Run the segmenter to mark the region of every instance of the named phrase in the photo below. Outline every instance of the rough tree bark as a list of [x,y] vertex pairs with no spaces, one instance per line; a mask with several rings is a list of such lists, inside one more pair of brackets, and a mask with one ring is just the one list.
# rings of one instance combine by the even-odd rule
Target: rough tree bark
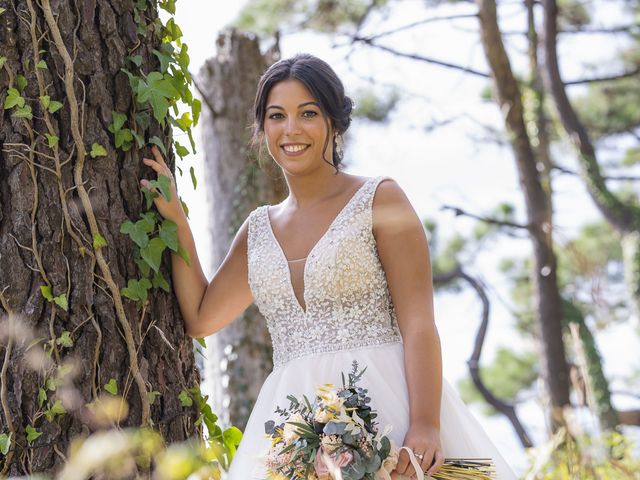
[[561,424],[563,407],[570,405],[569,394],[569,377],[562,328],[562,305],[557,281],[556,258],[553,250],[552,235],[552,211],[540,179],[539,166],[544,168],[544,164],[536,159],[526,128],[523,116],[523,107],[519,87],[511,69],[497,21],[496,5],[494,0],[478,0],[481,37],[488,63],[492,72],[497,100],[505,119],[505,123],[514,154],[526,205],[529,234],[534,246],[534,268],[535,308],[537,323],[539,327],[543,352],[542,359],[544,376],[551,402],[551,419],[555,427]]
[[544,11],[544,40],[543,49],[545,56],[543,73],[552,96],[561,122],[577,152],[583,180],[594,203],[607,221],[621,234],[625,268],[625,279],[629,293],[634,303],[636,315],[640,318],[640,209],[635,198],[631,201],[625,201],[608,188],[605,178],[602,174],[593,143],[587,130],[574,109],[567,95],[565,84],[562,79],[557,53],[557,24],[558,8],[555,1],[547,0],[542,2]]
[[[279,169],[272,161],[265,161],[261,169],[251,146],[251,111],[259,78],[267,67],[277,59],[277,49],[271,54],[261,55],[257,38],[230,30],[219,35],[216,56],[206,62],[199,74],[199,87],[207,106],[203,113],[206,178],[210,209],[213,268],[217,268],[224,258],[236,232],[249,213],[260,204],[277,203],[286,195],[286,186]],[[224,329],[208,339],[205,372],[207,386],[210,390],[215,410],[222,413],[221,421],[244,429],[261,385],[272,368],[272,347],[266,323],[253,304],[244,314]]]
[[[149,300],[141,310],[119,292],[129,279],[141,278],[130,238],[120,233],[120,224],[129,219],[137,221],[144,205],[138,182],[144,170],[138,150],[116,150],[113,136],[107,129],[114,110],[132,116],[136,109],[126,74],[122,72],[127,54],[137,53],[146,71],[157,69],[158,60],[151,52],[161,41],[154,35],[142,35],[135,22],[134,2],[118,0],[70,1],[0,0],[0,58],[5,58],[0,69],[0,105],[4,105],[12,89],[23,88],[22,95],[33,114],[33,119],[16,117],[16,108],[0,109],[0,312],[1,412],[0,433],[13,433],[10,453],[0,459],[4,476],[53,471],[61,464],[71,437],[92,431],[82,419],[86,404],[105,392],[104,386],[113,378],[129,405],[129,415],[120,425],[154,425],[169,442],[186,439],[199,431],[194,425],[197,411],[181,407],[178,392],[198,384],[191,341],[186,337],[175,296],[156,290],[150,291]],[[46,385],[61,374],[60,366],[74,360],[77,367],[72,380],[77,396],[66,398]],[[169,145],[170,131],[152,120],[143,138],[156,135]],[[155,2],[147,2],[141,16],[148,32],[157,16]],[[60,399],[68,412],[48,421],[42,413]],[[31,370],[29,363],[40,346],[50,352],[50,360]],[[20,321],[25,330],[18,336],[8,331],[9,316]],[[53,113],[43,106],[42,95],[63,104]],[[88,151],[95,142],[105,147],[105,155],[92,158]],[[30,425],[43,434],[29,443],[24,429]],[[58,301],[46,301],[40,289],[47,288]],[[166,253],[161,269],[167,279],[169,262]],[[158,391],[161,395],[150,405],[148,392]],[[60,138],[53,146],[46,135]]]

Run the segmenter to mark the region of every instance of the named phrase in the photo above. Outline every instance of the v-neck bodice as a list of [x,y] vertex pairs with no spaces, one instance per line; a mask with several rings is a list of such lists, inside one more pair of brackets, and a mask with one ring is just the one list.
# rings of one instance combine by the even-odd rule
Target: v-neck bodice
[[303,276],[305,311],[295,295],[288,261],[272,229],[266,205],[257,208],[250,214],[248,240],[248,258],[249,280],[255,303],[266,320],[273,342],[275,367],[295,358],[309,354],[400,341],[395,312],[372,232],[372,207],[374,192],[384,177],[368,178],[342,209],[312,248],[305,261]]

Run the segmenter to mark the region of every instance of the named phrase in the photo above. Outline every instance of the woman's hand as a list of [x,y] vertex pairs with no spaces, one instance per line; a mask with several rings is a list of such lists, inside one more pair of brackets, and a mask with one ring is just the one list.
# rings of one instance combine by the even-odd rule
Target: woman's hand
[[[424,423],[417,423],[411,425],[404,439],[404,445],[414,452],[423,472],[429,476],[435,475],[444,463],[444,456],[441,445],[439,428],[432,425]],[[407,451],[403,449],[400,453],[398,463],[394,471],[391,476],[394,480],[398,478],[398,475],[403,475],[412,479],[416,479],[416,472],[410,461],[409,455]],[[421,476],[416,480],[424,480]]]
[[151,149],[155,159],[143,158],[143,162],[157,173],[158,177],[163,176],[167,177],[170,181],[170,198],[168,202],[155,186],[151,186],[149,180],[143,179],[139,182],[143,187],[147,188],[153,192],[157,193],[154,203],[159,212],[164,218],[177,222],[185,216],[177,191],[176,183],[171,171],[165,162],[157,146],[153,145]]

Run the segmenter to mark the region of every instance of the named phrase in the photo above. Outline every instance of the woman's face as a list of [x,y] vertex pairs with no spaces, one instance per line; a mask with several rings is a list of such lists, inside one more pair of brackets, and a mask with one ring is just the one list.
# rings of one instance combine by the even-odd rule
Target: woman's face
[[[330,139],[333,132],[327,132],[327,121],[315,99],[303,83],[293,78],[276,83],[271,89],[267,98],[264,123],[264,130],[269,152],[279,166],[288,174],[297,175],[307,173],[318,168],[334,168],[322,159],[324,144],[328,134]],[[330,163],[332,159],[332,142],[328,141],[325,157]]]

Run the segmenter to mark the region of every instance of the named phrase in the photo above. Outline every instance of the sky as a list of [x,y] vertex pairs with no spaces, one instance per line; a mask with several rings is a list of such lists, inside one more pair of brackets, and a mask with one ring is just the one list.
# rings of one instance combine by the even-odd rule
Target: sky
[[[345,165],[347,172],[364,176],[387,175],[395,179],[404,190],[420,217],[436,220],[444,237],[470,233],[476,223],[441,210],[443,205],[454,205],[476,213],[486,213],[505,200],[514,204],[521,219],[523,214],[522,196],[511,151],[494,143],[472,141],[468,132],[479,139],[486,135],[480,124],[492,125],[502,132],[502,119],[495,103],[478,101],[488,81],[456,71],[409,61],[400,62],[388,53],[355,47],[349,62],[344,61],[348,48],[334,46],[325,38],[309,32],[282,38],[281,49],[284,58],[303,51],[319,56],[331,64],[342,79],[349,95],[370,84],[362,78],[370,76],[380,83],[399,85],[403,91],[417,93],[415,97],[407,94],[387,124],[375,124],[359,119],[354,119],[347,141]],[[404,51],[412,51],[487,71],[483,50],[477,40],[476,19],[437,23],[388,38],[384,43]],[[480,314],[480,305],[474,294],[440,294],[435,297],[436,319],[442,341],[445,378],[452,384],[467,374],[466,360],[471,351]],[[488,361],[498,345],[519,345],[513,330],[505,281],[497,272],[498,261],[508,255],[523,257],[530,253],[529,241],[500,240],[488,244],[469,267],[472,273],[492,285],[492,316],[482,361]],[[175,19],[189,48],[192,72],[197,72],[206,59],[214,55],[217,32],[231,21],[245,2],[179,0]],[[179,189],[191,212],[191,224],[203,268],[209,279],[213,275],[206,215],[206,181],[202,167],[203,158],[200,152],[185,159],[181,165],[186,175],[178,179]],[[600,218],[579,181],[564,175],[556,180],[556,235],[560,239],[572,237],[583,223]],[[578,51],[572,39],[561,38],[559,56],[573,60],[562,64],[564,78],[577,78],[586,73],[585,63],[591,63],[597,69],[598,61],[608,57],[624,45],[617,40],[605,42],[595,38],[579,40],[590,43]],[[640,352],[639,338],[622,328],[609,331],[598,343],[607,361],[606,370],[615,379],[628,372],[630,358],[618,352]],[[526,465],[526,459],[509,424],[500,417],[486,418],[477,406],[471,407],[500,448],[520,471]],[[399,26],[416,20],[416,7],[421,13],[419,18],[461,13],[461,7],[449,6],[425,13],[422,0],[404,0],[399,13],[390,18],[373,18],[372,25]],[[546,437],[545,422],[536,400],[530,400],[517,409],[537,441]],[[504,29],[522,30],[524,19],[519,5],[500,9]],[[523,71],[527,66],[518,63],[525,45],[511,36],[510,49],[516,70]],[[571,151],[554,152],[562,165],[575,169]],[[599,18],[602,25],[615,23],[620,19],[605,11]],[[195,192],[187,171],[192,164],[200,181]],[[457,119],[446,126],[427,131],[429,126],[452,118]],[[467,13],[475,13],[474,5],[466,5]],[[197,144],[201,131],[201,125],[195,129]]]

